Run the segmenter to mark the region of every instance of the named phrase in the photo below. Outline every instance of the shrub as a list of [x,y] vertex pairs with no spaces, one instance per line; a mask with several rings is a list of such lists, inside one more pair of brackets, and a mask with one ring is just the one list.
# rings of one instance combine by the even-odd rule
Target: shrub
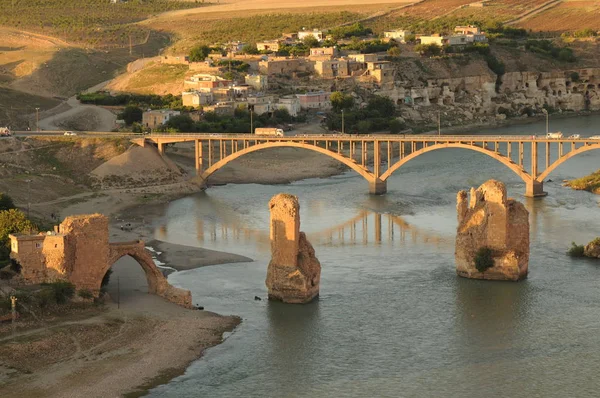
[[15,274],[14,272],[8,269],[1,269],[0,272],[0,280],[9,280],[13,278]]
[[46,287],[41,291],[47,290],[53,293],[54,301],[58,304],[63,304],[73,297],[75,293],[75,287],[72,283],[65,281],[59,281],[42,285]]
[[584,257],[584,246],[582,245],[578,245],[574,242],[572,242],[572,247],[568,250],[567,254],[572,257]]
[[11,197],[1,192],[0,193],[0,210],[7,210],[14,209],[16,208],[13,201]]
[[84,299],[88,299],[86,300],[93,299],[93,297],[94,297],[91,291],[87,289],[82,289],[78,291],[78,296]]
[[43,309],[47,308],[52,305],[56,304],[56,300],[55,295],[53,290],[49,288],[45,288],[36,293],[35,299],[39,308]]
[[573,72],[570,74],[570,78],[572,82],[578,83],[580,81],[580,77],[579,73],[575,72]]
[[475,256],[475,265],[476,269],[480,272],[484,272],[488,269],[494,266],[493,253],[492,249],[488,247],[481,247],[477,252]]

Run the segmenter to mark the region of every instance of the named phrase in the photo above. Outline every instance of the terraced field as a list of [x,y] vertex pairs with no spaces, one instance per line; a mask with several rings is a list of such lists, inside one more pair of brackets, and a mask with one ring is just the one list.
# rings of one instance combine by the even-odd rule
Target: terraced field
[[535,31],[573,31],[585,28],[590,28],[600,30],[600,0],[588,0],[586,1],[565,1],[557,6],[532,17],[520,23],[519,26],[527,29],[531,29]]

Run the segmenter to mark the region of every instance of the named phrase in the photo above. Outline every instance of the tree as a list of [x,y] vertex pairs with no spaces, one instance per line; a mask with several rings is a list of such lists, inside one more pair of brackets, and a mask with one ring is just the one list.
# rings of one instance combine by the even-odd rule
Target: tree
[[10,245],[9,234],[22,233],[34,233],[36,229],[34,225],[27,219],[24,213],[17,209],[6,210],[0,211],[0,264],[8,260],[10,252]]
[[0,211],[14,209],[15,207],[14,203],[11,197],[7,195],[0,192]]
[[400,56],[401,52],[399,47],[395,46],[394,47],[390,47],[387,51],[387,54],[391,57],[396,57]]
[[389,122],[389,129],[391,134],[398,134],[405,126],[404,124],[397,119],[393,119],[393,120]]
[[243,46],[241,52],[242,52],[249,55],[254,55],[259,54],[259,52],[256,46],[256,44],[247,44]]
[[392,99],[383,96],[373,95],[369,100],[366,108],[369,113],[375,116],[384,117],[389,117],[394,115],[396,108],[394,103]]
[[143,110],[137,106],[131,105],[127,105],[124,109],[118,116],[120,119],[125,121],[126,125],[131,125],[136,122],[138,123],[142,121]]
[[356,126],[358,133],[363,134],[364,134],[368,133],[371,129],[372,125],[370,121],[366,120],[360,120],[356,125]]
[[165,125],[166,125],[167,129],[172,129],[176,131],[185,132],[191,132],[195,131],[195,124],[191,117],[187,115],[178,115],[172,117],[167,121]]
[[337,112],[341,111],[342,109],[346,110],[351,109],[354,105],[354,98],[350,95],[337,91],[330,94],[330,99],[333,109]]
[[442,48],[436,44],[420,44],[415,46],[414,50],[422,55],[427,56],[436,56],[441,54],[442,52]]
[[189,57],[189,61],[192,62],[199,62],[204,61],[209,54],[210,54],[211,50],[208,46],[204,45],[198,45],[190,50]]
[[319,47],[320,43],[318,39],[314,36],[313,35],[309,35],[303,39],[303,43],[306,47],[310,48]]

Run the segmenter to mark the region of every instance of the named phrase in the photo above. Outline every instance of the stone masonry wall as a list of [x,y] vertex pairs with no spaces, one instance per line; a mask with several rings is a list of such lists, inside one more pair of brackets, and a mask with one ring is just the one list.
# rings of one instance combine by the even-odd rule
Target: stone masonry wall
[[271,215],[270,230],[272,258],[268,266],[266,282],[270,299],[278,300],[288,303],[306,303],[318,296],[319,292],[321,266],[315,255],[314,249],[303,232],[300,232],[300,208],[297,197],[289,194],[277,194],[269,202]]
[[[457,205],[458,223],[455,253],[456,267],[458,275],[469,278],[507,280],[519,280],[526,277],[528,272],[529,248],[529,229],[528,212],[522,204],[512,199],[508,199],[505,186],[500,182],[490,179],[476,190],[471,188],[470,201],[465,191],[460,191],[457,196]],[[478,250],[485,247],[490,248],[493,254],[494,266],[483,272],[479,272],[475,266],[475,260]]]

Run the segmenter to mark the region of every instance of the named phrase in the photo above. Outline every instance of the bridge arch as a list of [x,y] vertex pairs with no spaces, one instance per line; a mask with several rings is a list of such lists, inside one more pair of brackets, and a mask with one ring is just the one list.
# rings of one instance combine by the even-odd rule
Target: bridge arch
[[432,151],[449,148],[459,148],[472,150],[484,154],[497,160],[506,166],[521,178],[525,183],[532,181],[532,177],[521,167],[508,158],[492,150],[473,145],[458,143],[444,143],[442,144],[437,144],[426,147],[414,152],[395,163],[380,177],[382,181],[386,181],[394,172],[413,159],[419,156]]
[[136,260],[142,268],[146,276],[148,287],[148,293],[160,296],[170,301],[188,308],[192,308],[192,300],[190,291],[174,287],[170,285],[162,273],[155,264],[151,254],[145,247],[144,241],[132,241],[134,242],[112,243],[109,244],[109,254],[107,264],[100,274],[100,281],[98,281],[98,285],[108,270],[122,257],[129,256]]
[[600,149],[600,143],[590,145],[586,145],[577,149],[573,150],[559,158],[553,163],[542,173],[535,179],[540,182],[541,182],[548,177],[549,174],[553,171],[559,166],[571,158],[588,151]]
[[201,178],[205,180],[222,167],[234,160],[249,153],[266,149],[280,147],[289,147],[306,149],[326,155],[344,164],[356,172],[368,181],[373,181],[376,177],[367,168],[362,166],[351,159],[341,154],[338,154],[327,149],[314,145],[302,143],[286,141],[282,141],[278,142],[270,142],[259,144],[240,150],[229,155],[215,163],[207,169],[201,174]]

